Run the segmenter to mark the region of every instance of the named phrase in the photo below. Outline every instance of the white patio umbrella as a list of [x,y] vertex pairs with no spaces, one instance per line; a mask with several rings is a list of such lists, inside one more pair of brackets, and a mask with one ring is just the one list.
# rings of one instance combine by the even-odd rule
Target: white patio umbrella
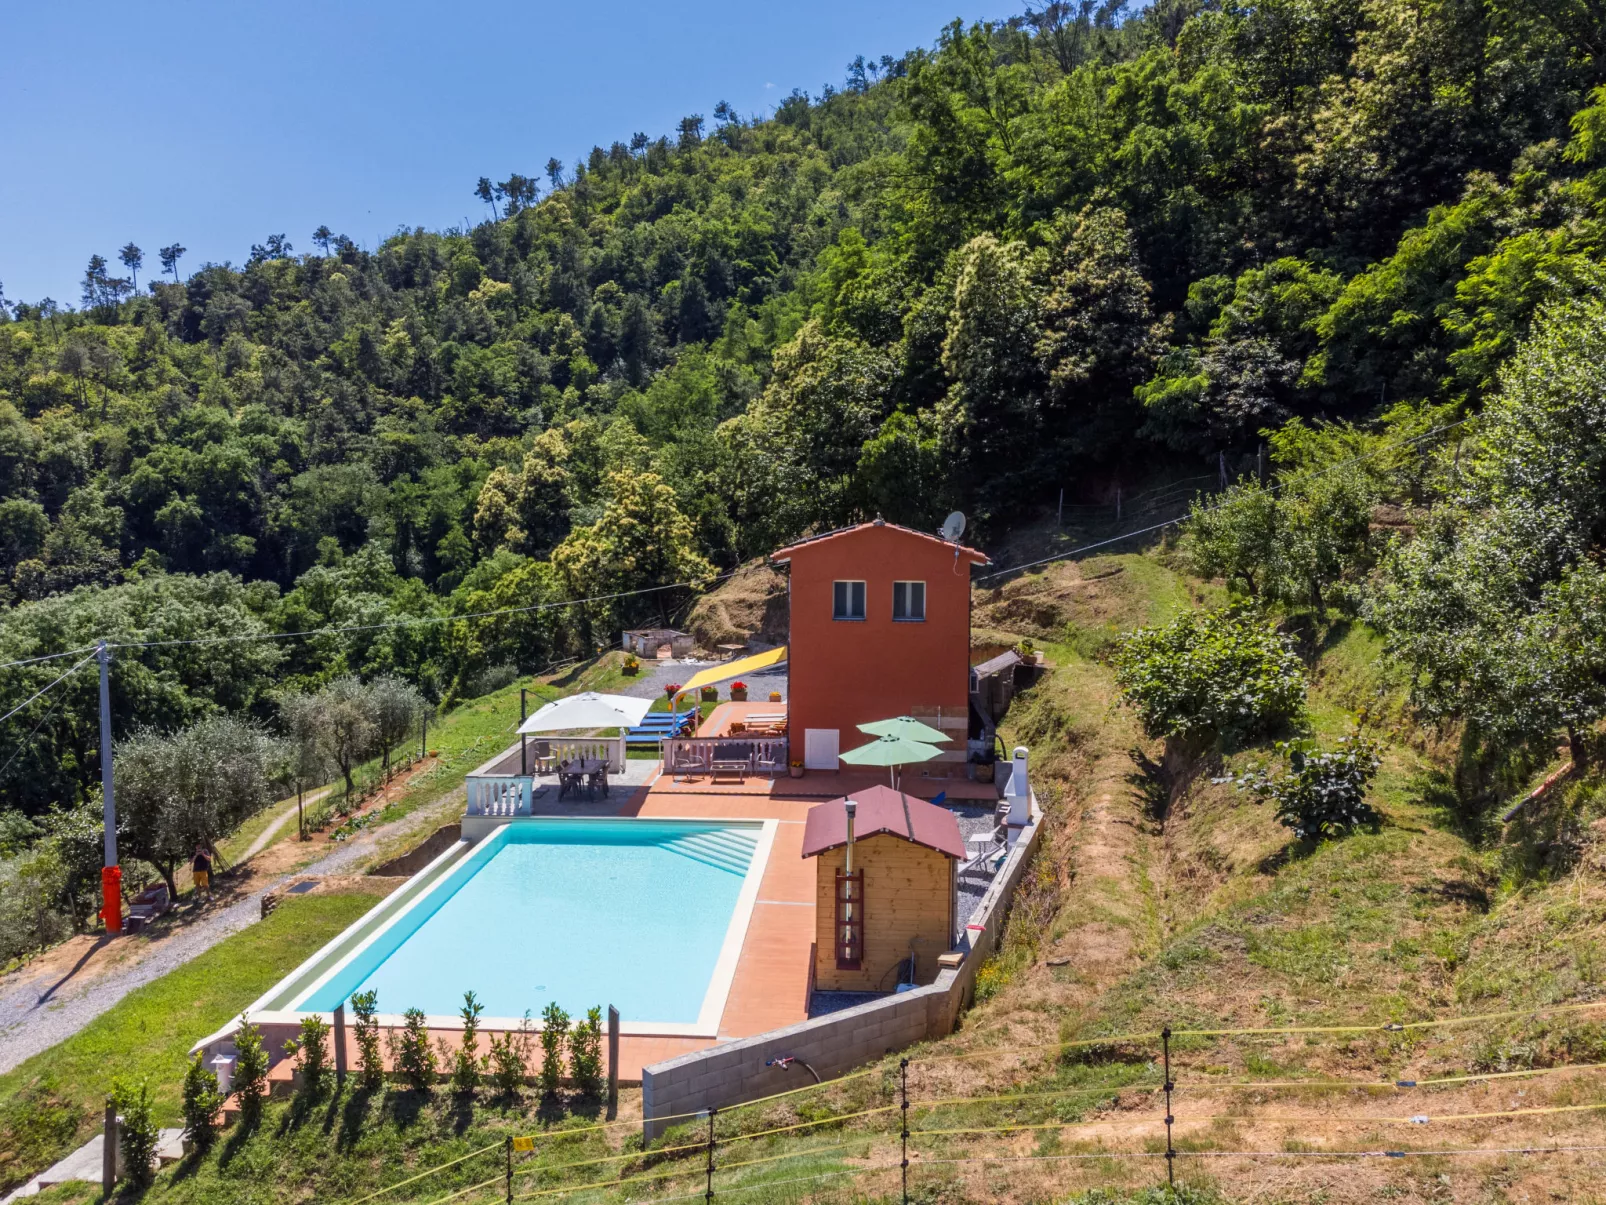
[[639,726],[651,706],[652,700],[627,696],[585,692],[548,703],[531,715],[518,729],[520,735],[582,729],[609,728],[629,728]]

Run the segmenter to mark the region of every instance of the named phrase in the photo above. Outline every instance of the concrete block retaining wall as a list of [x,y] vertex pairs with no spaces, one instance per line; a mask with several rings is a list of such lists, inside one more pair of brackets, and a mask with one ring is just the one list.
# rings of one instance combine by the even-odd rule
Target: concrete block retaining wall
[[960,965],[943,969],[934,983],[790,1026],[684,1055],[644,1068],[642,1080],[644,1135],[649,1142],[673,1124],[683,1124],[686,1115],[710,1108],[723,1108],[812,1083],[807,1071],[795,1065],[788,1072],[765,1064],[786,1055],[807,1063],[825,1080],[918,1042],[952,1033],[963,1007],[970,1002],[978,968],[995,950],[1010,899],[1042,837],[1042,814],[1033,799],[1031,823],[1022,829],[1015,845],[971,919],[968,939],[956,950],[963,955]]

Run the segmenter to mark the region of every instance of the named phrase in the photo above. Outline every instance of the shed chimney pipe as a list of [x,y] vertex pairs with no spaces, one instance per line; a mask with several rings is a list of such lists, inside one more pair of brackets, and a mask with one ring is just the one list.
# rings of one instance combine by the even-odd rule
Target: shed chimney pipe
[[854,840],[854,830],[856,811],[856,802],[850,799],[845,801],[846,826],[845,873],[852,874],[852,860]]

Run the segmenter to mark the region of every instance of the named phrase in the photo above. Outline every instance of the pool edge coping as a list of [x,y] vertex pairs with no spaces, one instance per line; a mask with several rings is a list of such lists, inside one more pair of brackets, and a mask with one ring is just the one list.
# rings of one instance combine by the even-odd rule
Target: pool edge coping
[[[305,1016],[318,1015],[332,1022],[333,1012],[296,1008],[432,894],[431,889],[501,832],[522,820],[622,824],[644,821],[694,824],[703,827],[738,827],[758,830],[758,836],[695,1022],[620,1021],[620,1033],[627,1036],[717,1039],[780,822],[776,819],[675,816],[544,817],[509,818],[476,838],[464,836],[297,966],[223,1027],[194,1044],[192,1053],[218,1044],[237,1031],[242,1018],[260,1025],[298,1025]],[[518,1031],[527,1018],[484,1016],[477,1022],[484,1031]],[[436,1030],[462,1029],[461,1016],[425,1014],[426,1027]],[[379,1013],[375,1019],[380,1026],[399,1028],[406,1022],[402,1014]],[[326,966],[329,956],[370,925],[374,927]],[[301,988],[294,982],[316,972],[316,977]],[[529,1017],[532,1033],[542,1030],[538,1018]],[[289,995],[289,1006],[268,1007]]]

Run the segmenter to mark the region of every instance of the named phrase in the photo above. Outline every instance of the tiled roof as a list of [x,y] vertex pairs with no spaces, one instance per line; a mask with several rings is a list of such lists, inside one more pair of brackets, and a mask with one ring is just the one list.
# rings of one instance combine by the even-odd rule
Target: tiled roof
[[793,553],[840,537],[879,527],[886,528],[918,537],[946,547],[953,547],[977,564],[990,564],[989,558],[978,550],[944,540],[938,535],[877,519],[872,521],[849,526],[818,534],[793,543],[771,553],[769,559],[773,562],[785,562],[790,560]]
[[966,851],[956,818],[947,809],[884,786],[875,786],[812,808],[806,817],[802,848],[802,857],[810,857],[847,844],[846,801],[851,798],[857,805],[854,830],[855,842],[880,833],[890,834],[956,858],[963,858]]

